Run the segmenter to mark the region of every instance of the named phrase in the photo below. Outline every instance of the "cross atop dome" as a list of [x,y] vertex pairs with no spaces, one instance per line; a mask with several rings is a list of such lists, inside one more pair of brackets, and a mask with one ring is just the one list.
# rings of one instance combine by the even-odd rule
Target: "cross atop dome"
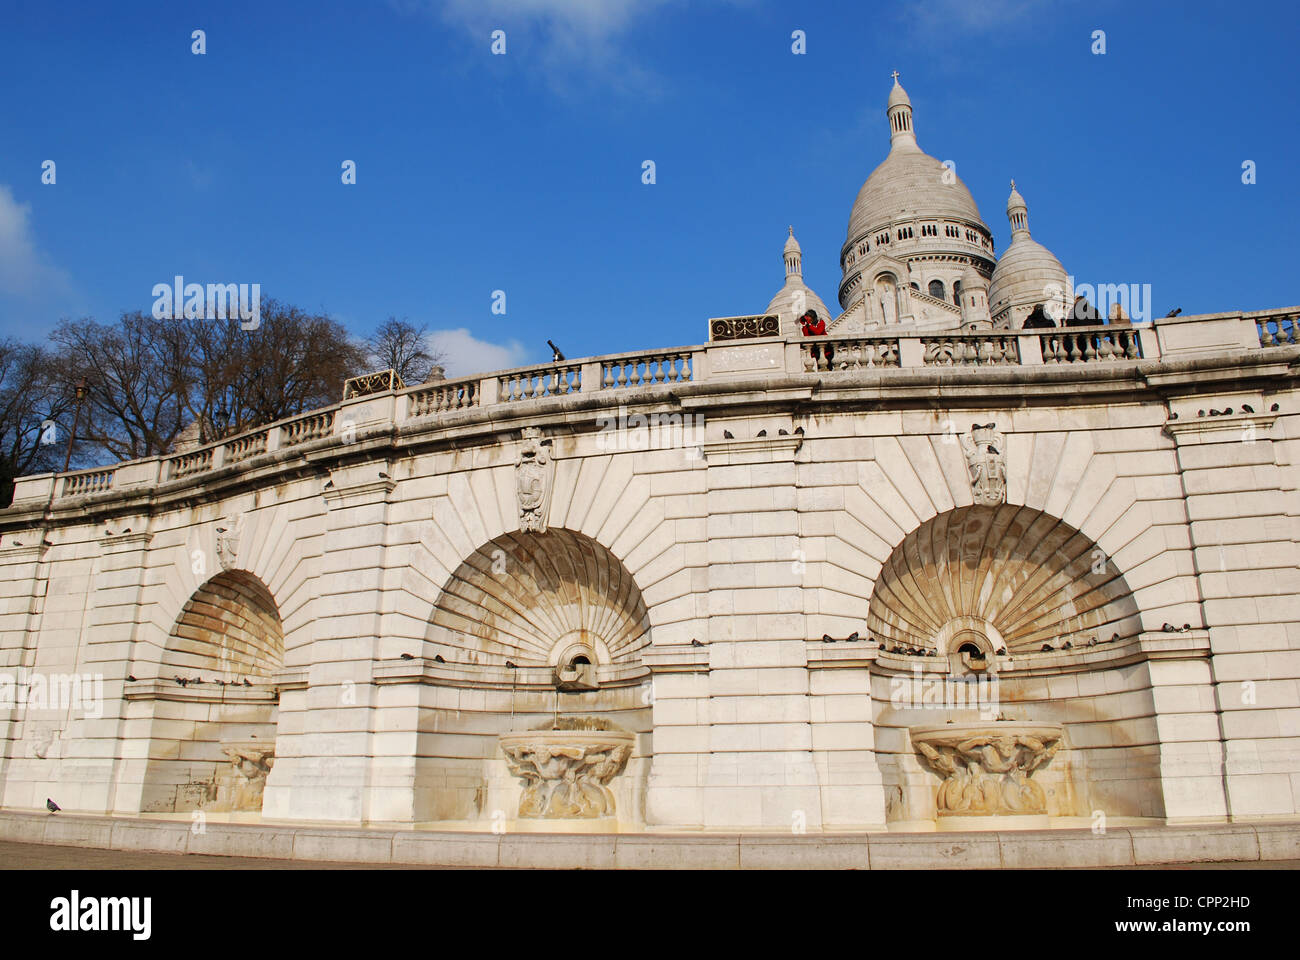
[[894,80],[896,85],[898,83],[898,79],[900,75],[896,69],[891,75]]

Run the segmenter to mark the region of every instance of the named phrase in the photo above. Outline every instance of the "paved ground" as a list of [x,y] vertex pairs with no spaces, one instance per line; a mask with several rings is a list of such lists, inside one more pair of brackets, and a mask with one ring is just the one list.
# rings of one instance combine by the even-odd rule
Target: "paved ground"
[[[165,869],[202,870],[299,870],[428,869],[423,867],[403,865],[227,857],[118,851],[68,846],[19,843],[0,841],[0,869],[18,870],[25,869],[138,870]],[[1255,869],[1300,869],[1300,861],[1239,862],[1164,864],[1126,869],[1178,870],[1205,869],[1250,870]]]

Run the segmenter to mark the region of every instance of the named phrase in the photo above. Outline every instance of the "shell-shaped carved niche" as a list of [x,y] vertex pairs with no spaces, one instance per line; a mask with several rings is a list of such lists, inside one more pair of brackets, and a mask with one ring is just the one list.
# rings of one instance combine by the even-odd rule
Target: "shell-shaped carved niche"
[[172,628],[163,657],[163,665],[185,671],[215,671],[227,674],[271,676],[283,665],[284,653],[283,629],[276,602],[261,580],[243,571],[229,570],[212,577],[199,588],[185,605]]
[[1056,517],[1028,508],[1006,505],[962,507],[933,517],[908,534],[887,559],[876,582],[868,608],[868,631],[885,644],[934,649],[941,655],[952,652],[944,647],[972,624],[988,624],[987,636],[1005,644],[1008,653],[1040,651],[1044,642],[1058,648],[1067,638],[1078,644],[1092,636],[1103,642],[1118,633],[1125,638],[1140,629],[1137,606],[1120,571],[1091,539]]
[[520,666],[556,665],[558,658],[586,649],[595,663],[612,664],[634,661],[640,648],[648,642],[649,619],[639,587],[625,565],[604,546],[577,532],[554,528],[542,533],[512,532],[480,546],[447,580],[436,603],[429,639],[466,650],[474,661],[499,664],[508,659]]

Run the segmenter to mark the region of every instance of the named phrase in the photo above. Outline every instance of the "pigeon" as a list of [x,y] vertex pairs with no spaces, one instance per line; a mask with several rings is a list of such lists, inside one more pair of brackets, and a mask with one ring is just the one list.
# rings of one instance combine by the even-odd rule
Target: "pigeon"
[[783,428],[778,430],[778,436],[788,436],[789,432]]
[[380,479],[391,479],[390,475],[385,472],[381,471],[377,474]]
[[1088,641],[1086,646],[1091,647],[1098,645],[1098,641],[1096,637],[1092,637]]
[[1117,633],[1113,633],[1111,640],[1107,642],[1115,642],[1119,640],[1121,636]]
[[1234,411],[1232,407],[1228,407],[1223,411],[1224,415],[1231,415]]
[[[794,433],[801,436],[804,435],[805,431],[804,427],[800,426],[795,429]],[[1276,404],[1275,407],[1276,410]]]
[[47,797],[46,804],[46,809],[52,814],[60,811],[62,809],[53,800]]
[[442,663],[446,662],[442,655],[439,654],[434,657],[435,662]]
[[824,634],[822,638],[822,642],[832,643],[836,641],[828,634]]
[[129,682],[135,682],[138,680],[132,675],[128,675],[126,679]]
[[1246,413],[1253,413],[1255,412],[1252,406],[1248,404],[1242,404],[1242,411]]
[[512,669],[518,669],[518,666],[512,661],[508,660],[504,663],[506,667]]
[[1166,622],[1167,623],[1162,624],[1162,632],[1175,632],[1173,625]]
[[1277,412],[1281,409],[1278,403],[1273,403],[1270,408],[1270,412]]
[[1198,417],[1204,417],[1205,415],[1205,411],[1205,409],[1198,410]]
[[331,480],[324,485],[322,489],[326,490],[331,489],[334,487],[333,481]]
[[246,687],[251,687],[252,685],[251,681],[247,678],[244,678],[243,683]]
[[723,435],[725,439],[734,439],[733,435],[729,430],[724,430]]
[[1185,632],[1190,632],[1193,628],[1189,623],[1185,623],[1182,629],[1184,633]]
[[1067,640],[1062,646],[1061,650],[1068,650],[1073,648],[1073,645],[1071,641]]
[[845,638],[845,642],[854,642],[859,640],[859,633],[855,631]]
[[1222,411],[1212,408],[1209,411],[1210,416],[1218,416],[1222,414]]
[[406,653],[402,653],[400,656],[401,659],[406,660],[410,660],[414,659],[413,655]]
[[702,647],[705,645],[696,638],[692,638],[691,642],[691,646],[696,647]]
[[188,684],[188,680],[184,678],[176,677],[175,681],[184,688]]
[[1005,647],[997,649],[996,654],[999,656],[1004,656],[1008,653]]
[[1053,649],[1050,643],[1044,643],[1041,648],[1041,652],[1051,652]]
[[1174,308],[1166,314],[1166,317],[1176,317],[1182,312],[1181,308]]
[[765,429],[758,432],[757,437],[766,437],[767,433],[766,429]]
[[1176,420],[1179,418],[1179,414],[1176,412],[1171,412],[1169,419],[1172,420]]

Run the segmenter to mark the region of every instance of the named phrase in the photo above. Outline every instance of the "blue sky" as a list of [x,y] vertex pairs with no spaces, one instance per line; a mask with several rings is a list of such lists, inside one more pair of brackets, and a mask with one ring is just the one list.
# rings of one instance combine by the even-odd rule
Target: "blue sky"
[[[1285,306],[1300,302],[1293,279],[1300,258],[1296,42],[1300,16],[1294,3],[1149,3],[1016,0],[838,3],[527,0],[63,3],[8,0],[0,40],[0,334],[42,339],[62,316],[112,317],[152,305],[151,287],[180,273],[192,282],[260,282],[263,294],[334,314],[360,336],[391,314],[427,324],[451,353],[453,374],[545,360],[550,337],[572,356],[703,342],[708,317],[760,312],[783,282],[781,248],[791,223],[803,247],[805,280],[833,305],[848,214],[860,185],[889,149],[884,107],[895,68],[912,98],[919,144],[931,155],[955,162],[1002,250],[1010,240],[1004,207],[1011,176],[1029,201],[1031,229],[1081,283],[1151,283],[1155,315]],[[506,55],[492,56],[490,33],[506,30]],[[191,54],[192,30],[206,30],[206,55]],[[791,54],[792,30],[806,31],[807,54]],[[341,184],[342,161],[356,161],[357,185]],[[42,161],[57,162],[57,183],[41,185]],[[1257,184],[1241,184],[1242,161],[1256,162]],[[506,315],[492,314],[492,292],[506,291]],[[1106,55],[1090,53],[1096,29],[1106,31]],[[642,161],[656,162],[656,184],[642,184]]]

